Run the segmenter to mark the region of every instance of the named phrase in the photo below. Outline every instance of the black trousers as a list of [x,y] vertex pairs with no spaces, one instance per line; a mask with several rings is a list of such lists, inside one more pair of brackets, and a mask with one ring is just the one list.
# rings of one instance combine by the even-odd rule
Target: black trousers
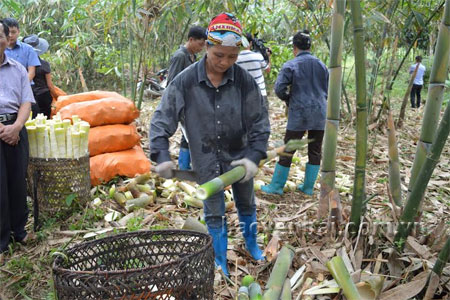
[[[421,90],[423,86],[424,85],[419,85],[413,84],[410,95],[411,105],[412,108],[419,108],[421,103]],[[415,98],[417,98],[417,102],[416,103]]]
[[[308,139],[314,140],[308,144],[308,156],[309,164],[314,165],[320,165],[321,157],[322,139],[323,141],[324,131],[322,130],[308,130]],[[284,140],[285,144],[292,139],[302,139],[306,131],[294,131],[286,130],[286,132]],[[285,167],[290,167],[292,160],[292,156],[280,156],[279,164]],[[294,154],[295,152],[287,152]]]
[[[11,146],[0,139],[0,253],[8,250],[8,246],[12,235],[16,241],[21,241],[26,235],[25,227],[28,217],[28,209],[26,201],[27,194],[26,183],[26,174],[28,165],[29,149],[27,133],[25,127],[20,132],[20,140],[17,145]],[[3,123],[6,125],[13,123],[13,121]]]
[[49,91],[36,95],[35,93],[34,97],[39,109],[39,113],[42,113],[47,116],[48,119],[50,119],[52,97]]

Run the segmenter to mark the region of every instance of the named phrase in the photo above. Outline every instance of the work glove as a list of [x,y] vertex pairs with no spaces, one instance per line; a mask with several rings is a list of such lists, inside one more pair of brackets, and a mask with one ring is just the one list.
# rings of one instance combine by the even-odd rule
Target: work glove
[[238,160],[232,161],[230,165],[234,167],[236,166],[243,165],[246,171],[244,178],[240,181],[242,183],[247,181],[251,179],[255,176],[258,171],[258,166],[252,161],[247,158],[243,158]]
[[154,170],[159,176],[168,179],[173,178],[173,174],[172,169],[176,168],[175,167],[174,163],[171,161],[166,161],[157,165]]

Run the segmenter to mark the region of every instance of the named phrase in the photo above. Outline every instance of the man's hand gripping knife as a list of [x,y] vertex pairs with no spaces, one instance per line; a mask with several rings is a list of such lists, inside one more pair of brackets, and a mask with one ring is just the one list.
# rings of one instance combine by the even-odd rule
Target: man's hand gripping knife
[[173,177],[173,174],[172,169],[176,167],[172,161],[166,161],[159,164],[155,167],[155,171],[159,176],[164,178],[169,179]]

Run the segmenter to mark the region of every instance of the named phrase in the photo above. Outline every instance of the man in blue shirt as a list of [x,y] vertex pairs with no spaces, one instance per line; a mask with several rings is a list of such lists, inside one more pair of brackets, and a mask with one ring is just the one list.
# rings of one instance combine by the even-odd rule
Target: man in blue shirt
[[10,34],[9,35],[10,39],[8,47],[5,51],[5,53],[8,57],[13,59],[17,61],[23,65],[26,68],[28,75],[29,80],[31,83],[35,75],[35,71],[36,67],[41,65],[37,54],[31,46],[18,40],[20,32],[19,27],[17,20],[10,18],[5,18],[3,21],[5,25],[9,27]]
[[[298,186],[299,190],[308,195],[312,195],[315,182],[319,171],[321,158],[321,150],[326,118],[328,83],[329,75],[327,67],[318,58],[311,54],[310,50],[311,42],[309,31],[304,30],[295,34],[293,38],[293,50],[295,58],[285,63],[282,68],[277,78],[275,85],[275,92],[280,99],[286,102],[288,106],[288,119],[287,128],[285,136],[285,143],[292,139],[301,139],[307,130],[308,134],[308,139],[312,140],[308,145],[308,157],[309,161],[306,165],[306,169],[304,183]],[[292,156],[281,156],[275,168],[274,174],[270,185],[263,186],[261,191],[272,194],[282,194],[289,172]]]

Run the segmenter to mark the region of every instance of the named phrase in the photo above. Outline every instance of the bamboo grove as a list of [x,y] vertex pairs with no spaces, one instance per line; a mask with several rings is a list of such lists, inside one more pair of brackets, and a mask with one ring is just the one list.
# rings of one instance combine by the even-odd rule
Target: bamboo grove
[[[448,103],[441,121],[440,118],[446,79],[447,79],[450,53],[450,1],[446,0],[439,31],[427,98],[420,136],[409,182],[408,193],[404,208],[402,205],[402,200],[398,153],[395,128],[392,114],[389,103],[387,115],[389,162],[389,172],[390,192],[396,205],[403,210],[395,239],[396,245],[401,249],[419,214],[424,197],[426,188],[448,138],[450,128]],[[336,170],[336,151],[339,120],[339,102],[341,90],[341,60],[343,17],[345,10],[345,1],[334,1],[334,8],[331,31],[330,70],[330,78],[328,102],[328,108],[323,155],[320,202],[331,205],[334,199],[330,196],[336,188],[334,183]],[[367,157],[367,107],[365,73],[364,31],[361,20],[360,1],[351,1],[351,8],[354,33],[354,40],[356,87],[356,108],[357,113],[356,124],[356,159],[352,208],[350,221],[353,228],[356,233],[364,213],[365,193],[365,165]]]

